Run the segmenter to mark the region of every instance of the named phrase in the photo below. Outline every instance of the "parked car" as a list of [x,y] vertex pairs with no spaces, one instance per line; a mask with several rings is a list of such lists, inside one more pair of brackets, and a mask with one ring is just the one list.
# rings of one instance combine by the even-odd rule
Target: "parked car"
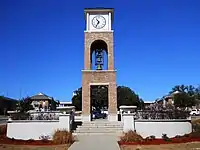
[[200,115],[200,113],[199,109],[193,109],[190,113],[190,115],[195,116]]
[[107,114],[103,113],[100,112],[102,111],[93,111],[93,115],[92,113],[93,117],[93,119],[102,119],[100,118],[105,119],[107,116]]

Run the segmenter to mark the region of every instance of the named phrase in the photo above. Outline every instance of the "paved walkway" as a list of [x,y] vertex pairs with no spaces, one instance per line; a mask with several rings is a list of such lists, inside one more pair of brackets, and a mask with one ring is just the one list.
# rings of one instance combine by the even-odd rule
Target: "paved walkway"
[[70,150],[120,150],[120,148],[117,142],[118,139],[117,136],[111,135],[80,135],[76,138],[78,138],[78,141],[74,143],[73,144],[69,149]]

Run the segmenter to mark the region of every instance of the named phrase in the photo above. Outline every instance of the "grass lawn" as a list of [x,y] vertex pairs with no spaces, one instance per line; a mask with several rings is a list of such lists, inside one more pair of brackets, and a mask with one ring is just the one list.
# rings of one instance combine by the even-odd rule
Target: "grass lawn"
[[192,142],[192,143],[176,144],[169,144],[157,145],[153,145],[137,146],[130,146],[132,145],[126,146],[121,146],[121,150],[200,150],[200,142]]
[[22,146],[18,145],[14,145],[0,144],[0,150],[68,150],[69,146],[70,145],[64,144],[66,145],[52,146],[30,146],[20,145]]

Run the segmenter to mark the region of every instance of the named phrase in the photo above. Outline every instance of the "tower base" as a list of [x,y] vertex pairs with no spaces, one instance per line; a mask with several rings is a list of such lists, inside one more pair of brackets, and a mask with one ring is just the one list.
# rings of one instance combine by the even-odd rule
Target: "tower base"
[[82,122],[88,122],[93,121],[91,119],[91,115],[90,114],[88,115],[83,115],[81,116],[82,120]]
[[110,114],[108,114],[108,121],[118,121],[118,116],[116,112],[116,114],[114,113]]

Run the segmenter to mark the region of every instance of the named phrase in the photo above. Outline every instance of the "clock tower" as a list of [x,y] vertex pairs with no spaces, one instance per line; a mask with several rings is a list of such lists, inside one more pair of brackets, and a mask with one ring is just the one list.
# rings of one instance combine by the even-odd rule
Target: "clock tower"
[[[117,108],[117,100],[116,77],[116,71],[114,67],[114,50],[113,33],[112,27],[114,10],[111,8],[88,8],[84,10],[85,14],[86,26],[84,33],[84,68],[82,71],[82,121],[91,121],[92,119],[91,110],[92,112],[91,99],[91,86],[108,86],[108,121],[118,121]],[[93,69],[93,65],[95,65],[97,69]],[[107,61],[106,63],[105,58]]]

